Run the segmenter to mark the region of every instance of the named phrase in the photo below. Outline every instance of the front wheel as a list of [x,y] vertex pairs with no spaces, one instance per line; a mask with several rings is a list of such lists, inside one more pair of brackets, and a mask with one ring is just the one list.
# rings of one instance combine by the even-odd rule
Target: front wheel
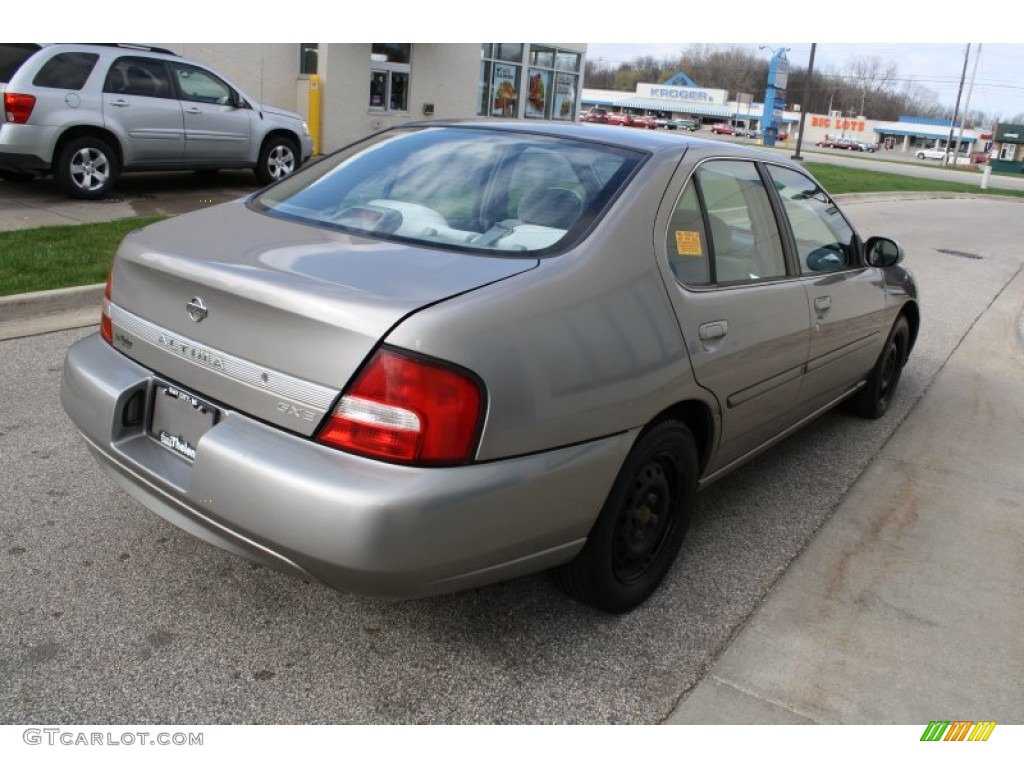
[[298,147],[293,140],[285,137],[271,137],[265,141],[261,149],[255,172],[260,184],[269,184],[284,178],[291,174],[299,168],[300,162]]
[[58,154],[54,175],[59,185],[69,196],[80,199],[98,199],[104,197],[113,187],[119,172],[119,163],[116,153],[104,140],[88,136],[72,140],[63,146]]
[[868,378],[866,385],[848,401],[848,409],[855,414],[864,418],[877,419],[886,413],[890,406],[909,352],[910,333],[908,321],[901,315],[894,324],[886,343]]
[[698,463],[696,446],[692,433],[686,425],[677,421],[666,421],[657,425],[641,436],[629,454],[595,523],[582,550],[576,558],[552,573],[557,585],[571,597],[600,610],[615,613],[627,612],[643,603],[657,588],[670,568],[681,545],[696,501]]

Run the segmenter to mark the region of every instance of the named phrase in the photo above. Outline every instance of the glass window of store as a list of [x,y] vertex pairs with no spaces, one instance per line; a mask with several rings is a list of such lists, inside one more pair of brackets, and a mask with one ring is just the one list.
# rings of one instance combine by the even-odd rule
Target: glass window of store
[[318,74],[318,43],[300,43],[300,62],[299,71],[300,75]]
[[[481,51],[478,114],[483,116],[567,120],[574,118],[582,58],[581,54],[541,45],[505,44],[483,44]],[[520,90],[525,90],[525,98],[521,98]]]
[[389,44],[372,44],[371,51],[370,94],[369,106],[371,111],[402,112],[408,111],[409,84],[411,65],[411,43],[391,43]]

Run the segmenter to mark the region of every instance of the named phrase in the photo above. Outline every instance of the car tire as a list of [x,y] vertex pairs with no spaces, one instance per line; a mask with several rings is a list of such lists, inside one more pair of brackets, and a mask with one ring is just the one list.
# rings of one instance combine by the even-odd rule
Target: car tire
[[624,613],[637,607],[653,593],[668,572],[682,543],[696,500],[698,464],[696,444],[690,429],[680,421],[665,421],[656,425],[641,436],[629,454],[581,551],[574,560],[553,572],[556,584],[570,597],[600,610],[612,613]]
[[923,152],[918,152],[915,156],[919,159],[925,159],[925,156]]
[[868,377],[866,385],[846,403],[849,410],[862,418],[877,419],[884,415],[890,407],[902,373],[909,352],[910,334],[909,324],[905,316],[901,315],[894,324],[883,349]]
[[261,184],[270,184],[284,178],[298,170],[301,163],[298,146],[293,140],[283,136],[273,136],[264,141],[260,151],[257,165],[255,169],[256,176]]
[[85,136],[67,142],[60,148],[54,170],[54,176],[59,185],[69,196],[79,199],[100,199],[110,192],[116,182],[120,169],[117,155],[106,141],[97,137]]

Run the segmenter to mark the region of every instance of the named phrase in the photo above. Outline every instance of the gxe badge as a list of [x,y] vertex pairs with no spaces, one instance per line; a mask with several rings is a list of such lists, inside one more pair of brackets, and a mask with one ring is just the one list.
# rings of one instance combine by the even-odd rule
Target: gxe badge
[[204,303],[200,297],[193,297],[190,302],[187,303],[186,308],[190,319],[195,322],[199,322],[206,318],[208,311]]

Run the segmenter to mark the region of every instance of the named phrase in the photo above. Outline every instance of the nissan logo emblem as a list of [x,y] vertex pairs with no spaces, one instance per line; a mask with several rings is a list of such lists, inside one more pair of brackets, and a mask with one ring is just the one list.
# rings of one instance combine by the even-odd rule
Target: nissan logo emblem
[[206,318],[208,311],[204,303],[200,297],[194,297],[187,303],[186,308],[189,318],[195,322],[199,322]]

